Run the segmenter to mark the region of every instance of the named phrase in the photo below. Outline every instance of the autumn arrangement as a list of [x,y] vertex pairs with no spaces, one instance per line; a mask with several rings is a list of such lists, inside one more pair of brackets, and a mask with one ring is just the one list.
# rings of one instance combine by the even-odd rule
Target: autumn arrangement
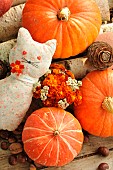
[[[55,0],[43,0],[28,0],[25,5],[22,15],[22,26],[18,32],[16,45],[11,50],[9,56],[9,63],[11,64],[6,66],[4,62],[0,60],[0,95],[1,93],[0,102],[1,113],[0,116],[0,130],[15,131],[23,121],[24,121],[24,125],[22,128],[22,139],[24,150],[25,152],[32,161],[43,166],[63,166],[71,162],[80,152],[83,146],[84,136],[82,129],[93,135],[101,137],[106,137],[113,136],[112,123],[113,125],[113,91],[111,90],[113,85],[113,73],[112,69],[113,61],[113,49],[108,43],[95,40],[99,33],[101,24],[101,15],[97,4],[92,0],[83,1],[85,0],[77,0],[69,1],[65,0],[60,2]],[[91,67],[91,72],[86,74],[83,79],[76,79],[76,77],[72,71],[68,69],[64,65],[57,62],[56,59],[63,60],[73,57],[75,57],[84,51],[87,57],[86,63]],[[33,98],[37,99],[37,106],[39,99],[42,103],[42,107],[30,113],[26,120],[24,120],[31,103]],[[73,114],[67,110],[72,104]],[[8,9],[0,13],[1,17]],[[10,75],[6,73],[10,71]]]
[[51,63],[50,68],[46,74],[41,78],[42,80],[38,82],[34,85],[33,92],[34,92],[33,95],[35,98],[40,98],[45,106],[48,107],[52,107],[52,106],[56,107],[60,107],[64,109],[65,109],[70,105],[73,103],[76,105],[79,105],[82,101],[82,94],[80,90],[79,89],[80,86],[82,86],[82,82],[76,80],[74,74],[69,70],[65,69],[65,68],[63,65],[59,64],[52,64]]

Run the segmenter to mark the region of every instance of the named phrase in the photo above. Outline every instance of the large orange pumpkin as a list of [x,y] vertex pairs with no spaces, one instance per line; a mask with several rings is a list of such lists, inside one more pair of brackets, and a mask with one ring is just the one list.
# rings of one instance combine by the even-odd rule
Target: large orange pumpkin
[[113,136],[113,70],[109,69],[107,69],[103,71],[94,71],[87,74],[86,77],[83,78],[82,83],[81,89],[83,97],[82,104],[74,108],[74,112],[76,117],[79,121],[84,129],[90,133],[97,136],[104,137]]
[[83,135],[80,124],[79,123],[77,119],[70,113],[60,108],[50,107],[46,107],[35,111],[29,116],[25,124],[22,135],[22,139],[24,144],[24,148],[29,157],[37,163],[47,166],[62,166],[68,163],[74,159],[77,156],[81,149],[83,141]]
[[22,19],[22,25],[29,30],[34,40],[38,41],[42,43],[48,40],[53,38],[57,40],[57,46],[56,51],[53,57],[54,58],[68,58],[68,57],[76,55],[84,51],[96,38],[99,32],[101,24],[101,17],[99,9],[95,1],[93,0],[40,0],[28,0],[23,10]]

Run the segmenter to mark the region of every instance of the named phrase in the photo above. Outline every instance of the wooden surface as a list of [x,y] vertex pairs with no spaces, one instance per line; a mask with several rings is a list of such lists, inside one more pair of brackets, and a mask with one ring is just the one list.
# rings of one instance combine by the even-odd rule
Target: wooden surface
[[[55,167],[43,168],[43,170],[78,170],[97,170],[98,165],[103,162],[105,162],[109,164],[109,170],[113,170],[113,137],[105,138],[96,137],[91,135],[89,137],[89,142],[83,144],[83,147],[79,155],[70,163],[62,167]],[[27,163],[14,165],[14,166],[9,165],[8,160],[8,156],[10,155],[10,151],[5,151],[1,149],[0,152],[0,170],[29,170],[29,164]],[[101,156],[96,153],[96,151],[99,146],[105,146],[109,148],[110,149],[110,153],[109,156],[105,157]]]

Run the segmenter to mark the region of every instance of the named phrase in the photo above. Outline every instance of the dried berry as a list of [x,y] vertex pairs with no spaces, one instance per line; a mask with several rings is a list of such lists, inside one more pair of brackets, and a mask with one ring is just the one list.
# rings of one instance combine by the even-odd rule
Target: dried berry
[[17,159],[16,155],[10,155],[8,161],[10,165],[16,165],[17,163]]
[[109,154],[109,149],[107,147],[103,146],[104,147],[100,147],[97,149],[97,153],[103,156],[108,156]]
[[93,43],[92,43],[87,50],[87,54],[88,60],[91,65],[98,70],[103,70],[113,65],[113,50],[112,48],[108,43],[100,41],[98,41]]
[[109,165],[106,163],[102,163],[98,166],[98,170],[105,170],[109,169]]
[[1,149],[6,150],[8,149],[9,145],[9,143],[5,141],[1,142]]
[[17,154],[23,151],[22,145],[19,143],[12,143],[9,147],[9,149],[12,155],[13,154]]

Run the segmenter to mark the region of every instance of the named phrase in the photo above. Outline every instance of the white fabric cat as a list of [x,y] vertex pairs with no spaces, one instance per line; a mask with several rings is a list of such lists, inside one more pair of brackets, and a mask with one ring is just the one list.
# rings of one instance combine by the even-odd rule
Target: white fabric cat
[[23,119],[23,118],[28,110],[32,100],[33,92],[32,94],[33,84],[38,81],[39,77],[43,76],[48,70],[52,60],[52,56],[53,56],[56,49],[56,41],[55,39],[47,41],[46,43],[39,43],[33,40],[28,30],[23,27],[19,29],[16,45],[11,49],[9,56],[9,61],[11,65],[12,71],[11,69],[11,74],[10,76],[5,78],[5,79],[0,80],[0,129],[6,129],[10,131],[12,131],[16,129]]

